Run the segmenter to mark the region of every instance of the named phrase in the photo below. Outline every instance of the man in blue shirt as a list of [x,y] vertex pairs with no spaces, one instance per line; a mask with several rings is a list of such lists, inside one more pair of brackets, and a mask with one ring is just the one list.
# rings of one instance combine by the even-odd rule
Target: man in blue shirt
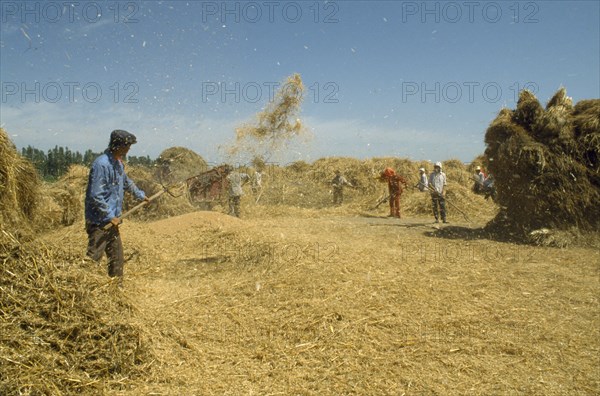
[[[119,232],[120,218],[122,210],[124,191],[127,190],[140,200],[148,200],[144,192],[138,188],[125,173],[122,159],[128,152],[132,144],[136,143],[135,135],[123,130],[116,130],[111,133],[109,145],[105,152],[96,159],[91,166],[85,200],[85,209],[86,229],[88,236],[87,256],[98,262],[105,252],[108,259],[108,276],[113,277],[120,277],[119,286],[122,282],[124,260],[122,243]],[[105,227],[110,224],[109,228]]]

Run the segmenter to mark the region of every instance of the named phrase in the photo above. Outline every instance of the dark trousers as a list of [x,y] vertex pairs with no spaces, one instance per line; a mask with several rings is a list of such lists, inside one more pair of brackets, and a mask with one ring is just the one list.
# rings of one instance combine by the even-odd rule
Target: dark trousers
[[333,190],[333,202],[335,205],[339,205],[343,203],[343,189],[334,187]]
[[88,235],[88,239],[87,256],[95,261],[99,261],[105,252],[108,260],[108,274],[111,278],[116,276],[123,277],[124,258],[122,243],[118,227],[112,227],[106,231],[100,226],[86,223],[86,231]]
[[390,210],[390,216],[393,217],[401,218],[400,207],[400,198],[401,194],[397,192],[393,192],[391,193],[390,194],[389,202]]
[[441,215],[441,217],[442,221],[446,221],[446,215],[445,198],[437,194],[432,194],[431,196],[432,200],[432,204],[433,212],[435,219],[438,220],[438,204],[439,206],[439,215]]
[[240,217],[240,204],[241,196],[230,196],[229,199],[229,210],[230,208],[229,214],[238,217]]

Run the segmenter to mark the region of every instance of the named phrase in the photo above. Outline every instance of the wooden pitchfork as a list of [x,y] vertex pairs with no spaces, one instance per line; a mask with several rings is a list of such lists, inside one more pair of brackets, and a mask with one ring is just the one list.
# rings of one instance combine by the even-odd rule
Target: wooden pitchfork
[[[121,215],[120,219],[120,223],[122,223],[122,220],[146,205],[155,200],[165,193],[167,193],[173,197],[179,197],[184,193],[176,194],[172,191],[176,189],[176,188],[180,188],[185,185],[183,183],[176,183],[176,184],[168,186],[161,185],[162,189],[150,197],[149,197],[148,201],[144,201],[140,203]],[[109,222],[102,228],[106,231],[113,227],[113,223]]]

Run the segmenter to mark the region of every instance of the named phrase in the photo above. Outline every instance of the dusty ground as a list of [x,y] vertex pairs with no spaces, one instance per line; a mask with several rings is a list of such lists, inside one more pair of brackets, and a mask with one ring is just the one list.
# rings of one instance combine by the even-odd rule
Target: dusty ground
[[[258,206],[242,220],[213,212],[198,212],[151,223],[127,222],[122,228],[127,256],[125,294],[135,308],[134,316],[147,330],[145,337],[159,358],[150,367],[146,378],[127,383],[118,394],[190,395],[387,394],[565,395],[600,394],[600,308],[599,251],[585,248],[556,249],[517,245],[486,239],[473,230],[484,225],[486,218],[470,224],[452,217],[449,225],[434,226],[430,218],[387,219],[380,213],[337,210],[265,209]],[[51,238],[62,238],[76,249],[82,249],[86,239],[77,225]]]

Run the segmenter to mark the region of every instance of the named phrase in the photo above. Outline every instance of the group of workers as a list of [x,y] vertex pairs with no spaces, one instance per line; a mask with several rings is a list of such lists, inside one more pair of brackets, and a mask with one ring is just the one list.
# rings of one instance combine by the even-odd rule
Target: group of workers
[[[123,130],[114,130],[111,134],[108,147],[91,165],[85,199],[85,226],[88,237],[87,258],[97,262],[106,254],[108,261],[108,276],[118,278],[118,285],[122,287],[124,259],[122,242],[119,231],[121,221],[124,192],[126,189],[139,200],[149,202],[148,198],[125,173],[123,161],[131,146],[137,142],[135,135]],[[446,176],[442,169],[442,162],[436,162],[432,173],[427,177],[425,169],[420,167],[417,187],[421,191],[430,193],[434,218],[437,224],[441,218],[442,223],[447,223],[446,212]],[[262,174],[258,170],[251,178],[247,173],[239,172],[227,166],[226,176],[229,186],[229,206],[231,215],[240,217],[240,203],[244,184],[252,180],[252,193],[260,194],[262,187]],[[408,180],[388,167],[377,176],[379,180],[388,184],[390,217],[401,218],[400,199],[403,192],[408,186]],[[474,191],[495,199],[495,192],[492,174],[486,177],[479,166],[476,170]],[[342,174],[340,170],[336,170],[335,177],[331,180],[334,204],[339,205],[343,203],[343,191],[345,186],[354,187]]]
[[[417,187],[421,192],[429,191],[432,199],[432,206],[435,222],[439,224],[440,216],[443,223],[447,223],[446,214],[445,198],[446,194],[446,176],[442,169],[441,161],[434,164],[434,171],[427,177],[424,167],[419,169],[419,180]],[[408,186],[408,180],[404,177],[397,174],[393,169],[388,167],[383,170],[379,177],[380,180],[387,181],[388,185],[390,213],[389,217],[401,218],[400,205],[400,198],[403,192]]]
[[[429,192],[431,197],[433,214],[435,219],[435,223],[439,223],[440,219],[444,223],[448,223],[446,215],[446,188],[447,182],[446,175],[442,170],[442,162],[435,162],[433,171],[427,176],[425,168],[419,168],[419,181],[416,186],[421,192]],[[387,167],[379,174],[378,179],[388,183],[389,201],[390,212],[388,217],[392,217],[401,218],[400,202],[400,198],[403,192],[408,186],[408,180],[404,177],[398,174],[391,168]],[[486,177],[480,166],[476,166],[476,172],[473,178],[475,182],[472,190],[477,194],[485,195],[485,199],[491,198],[496,201],[496,191],[494,185],[494,180],[491,173]],[[335,170],[335,178],[331,181],[333,192],[333,204],[340,205],[343,200],[343,192],[344,186],[353,186],[346,179],[339,170]]]
[[[434,171],[427,177],[424,168],[420,168],[419,182],[417,186],[420,191],[429,191],[431,194],[433,213],[435,218],[435,222],[439,223],[440,216],[443,223],[447,223],[445,203],[446,187],[446,176],[442,170],[442,164],[438,161],[434,166]],[[405,177],[398,174],[391,168],[387,166],[377,177],[380,181],[387,182],[388,186],[390,212],[388,217],[401,218],[400,197],[409,184],[408,180]],[[352,186],[341,173],[342,172],[336,169],[334,179],[331,181],[333,193],[333,203],[337,205],[341,204],[343,200],[343,192],[344,186]]]
[[473,178],[475,182],[473,186],[473,192],[479,195],[484,195],[485,199],[487,199],[491,197],[494,202],[496,199],[496,191],[495,187],[494,178],[492,174],[490,173],[486,176],[484,172],[481,168],[481,166],[476,166],[476,172]]

